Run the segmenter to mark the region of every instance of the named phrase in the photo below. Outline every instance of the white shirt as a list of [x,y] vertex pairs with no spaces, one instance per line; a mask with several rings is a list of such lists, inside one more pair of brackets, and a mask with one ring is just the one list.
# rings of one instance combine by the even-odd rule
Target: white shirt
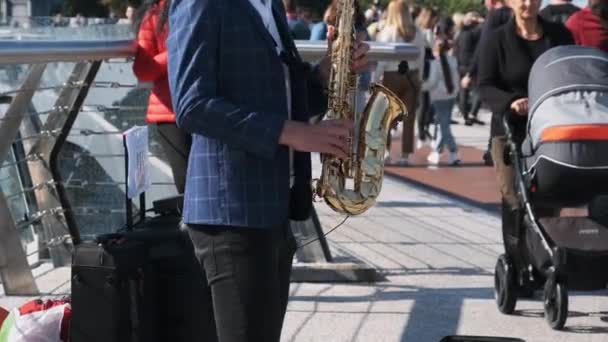
[[[424,67],[424,59],[426,42],[423,33],[416,27],[416,34],[413,40],[408,44],[411,44],[417,48],[419,52],[417,58],[408,62],[410,70],[418,70],[419,79],[422,79],[422,75]],[[396,28],[392,27],[386,27],[377,35],[377,41],[387,43],[403,43],[404,41],[400,34],[398,32]],[[374,81],[377,82],[381,79],[382,75],[385,71],[390,72],[398,71],[398,69],[400,62],[379,62],[374,75]]]
[[[258,12],[266,28],[274,40],[277,46],[277,54],[280,54],[284,49],[283,43],[280,36],[273,14],[272,5],[273,0],[253,0],[249,0],[251,4]],[[291,110],[291,89],[289,71],[288,67],[283,63],[285,78],[288,117],[290,120],[292,115]],[[289,158],[290,168],[290,186],[291,188],[294,184],[293,152],[290,148]]]

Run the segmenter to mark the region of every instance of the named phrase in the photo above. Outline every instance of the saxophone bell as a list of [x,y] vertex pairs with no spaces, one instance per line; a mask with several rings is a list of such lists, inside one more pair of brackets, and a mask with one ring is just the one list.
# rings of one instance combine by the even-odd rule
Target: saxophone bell
[[348,215],[360,215],[373,206],[381,190],[384,172],[384,157],[390,130],[399,121],[405,118],[408,114],[405,104],[391,91],[382,85],[373,83],[370,87],[370,96],[363,112],[356,118],[355,107],[356,76],[351,70],[352,63],[351,56],[355,41],[354,28],[354,0],[340,0],[338,5],[337,36],[332,47],[330,76],[329,81],[328,108],[324,119],[350,119],[356,123],[349,142],[349,158],[341,159],[332,156],[321,154],[322,170],[320,178],[313,183],[315,198],[322,198],[336,212]]

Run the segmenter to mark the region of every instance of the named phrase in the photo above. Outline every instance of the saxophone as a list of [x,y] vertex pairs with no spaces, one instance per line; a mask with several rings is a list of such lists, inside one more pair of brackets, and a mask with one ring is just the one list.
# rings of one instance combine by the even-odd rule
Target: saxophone
[[353,120],[355,126],[350,143],[349,158],[340,159],[330,155],[321,154],[322,169],[321,176],[313,187],[315,198],[322,198],[336,212],[350,216],[362,214],[374,205],[381,190],[384,172],[384,156],[391,127],[399,120],[408,115],[405,105],[394,93],[382,85],[373,83],[370,87],[370,97],[363,112],[359,115],[355,109],[356,87],[357,76],[351,71],[351,58],[357,33],[354,28],[355,0],[339,0],[336,28],[337,36],[332,48],[328,95],[328,108],[324,119],[342,119],[347,118]]

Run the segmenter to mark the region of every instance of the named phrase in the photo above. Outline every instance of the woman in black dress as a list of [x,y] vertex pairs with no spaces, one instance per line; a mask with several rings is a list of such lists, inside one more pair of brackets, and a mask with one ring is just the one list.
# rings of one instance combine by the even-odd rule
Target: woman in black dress
[[514,239],[508,237],[513,235],[518,214],[519,203],[514,186],[514,170],[512,166],[505,165],[503,156],[506,139],[502,122],[504,115],[508,116],[514,127],[514,135],[524,137],[528,111],[528,80],[531,68],[535,60],[548,49],[560,45],[574,44],[571,34],[563,25],[544,21],[538,16],[541,0],[508,0],[507,4],[513,11],[513,16],[507,23],[491,33],[487,40],[482,43],[478,76],[481,100],[489,106],[493,113],[491,126],[492,148],[491,152],[503,200],[503,233],[506,244]]

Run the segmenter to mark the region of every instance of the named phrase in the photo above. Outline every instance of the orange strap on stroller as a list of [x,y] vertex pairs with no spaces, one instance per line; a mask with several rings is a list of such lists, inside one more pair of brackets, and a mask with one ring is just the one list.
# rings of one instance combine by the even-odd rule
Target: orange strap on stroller
[[562,141],[570,141],[593,140],[608,140],[608,125],[565,125],[563,126],[558,126],[546,128],[543,132],[541,138],[541,142]]

